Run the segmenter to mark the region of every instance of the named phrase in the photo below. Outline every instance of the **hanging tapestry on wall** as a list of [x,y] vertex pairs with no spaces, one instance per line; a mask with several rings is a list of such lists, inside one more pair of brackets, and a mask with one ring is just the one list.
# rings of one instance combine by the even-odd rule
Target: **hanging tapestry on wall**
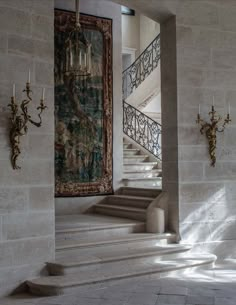
[[112,20],[88,15],[81,15],[80,22],[86,39],[91,45],[91,73],[89,77],[84,78],[76,78],[63,72],[66,57],[64,45],[69,33],[72,29],[75,22],[75,13],[61,10],[55,10],[55,177],[56,183],[55,188],[56,196],[64,197],[69,196],[82,196],[106,194],[113,192],[112,185]]

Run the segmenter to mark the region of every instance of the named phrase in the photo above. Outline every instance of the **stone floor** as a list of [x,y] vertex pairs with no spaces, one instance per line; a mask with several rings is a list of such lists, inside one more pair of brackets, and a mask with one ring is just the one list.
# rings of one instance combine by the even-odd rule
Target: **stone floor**
[[109,286],[93,288],[93,289],[84,288],[77,292],[69,295],[39,298],[24,295],[0,299],[0,305],[168,305],[236,305],[236,261],[232,260],[228,260],[223,263],[218,263],[214,269],[200,270],[182,271],[167,277],[159,278],[154,275],[147,278],[135,278],[120,282]]

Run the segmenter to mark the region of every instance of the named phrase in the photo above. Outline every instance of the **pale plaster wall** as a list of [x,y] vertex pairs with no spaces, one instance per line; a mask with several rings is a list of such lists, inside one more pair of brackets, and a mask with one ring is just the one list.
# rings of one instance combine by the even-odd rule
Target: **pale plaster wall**
[[161,113],[161,95],[160,93],[156,95],[150,100],[150,101],[142,110],[143,112],[156,113]]
[[136,12],[135,16],[122,15],[122,48],[132,48],[137,50],[135,54],[137,58],[146,48],[151,42],[160,32],[160,24],[149,18]]
[[140,15],[140,53],[142,53],[146,48],[154,39],[160,32],[160,24],[149,18],[143,15]]
[[[41,1],[35,0],[26,0],[22,1],[14,0],[9,1],[1,0],[0,5],[0,295],[9,293],[25,280],[39,275],[43,268],[45,261],[53,259],[55,251],[54,242],[54,119],[54,85],[53,76],[54,58],[53,30],[54,0],[48,0]],[[42,88],[46,88],[45,98],[48,108],[43,115],[43,126],[39,128],[30,125],[28,134],[21,139],[21,147],[22,153],[19,158],[19,164],[23,166],[21,170],[13,170],[10,163],[9,122],[10,113],[8,106],[12,92],[12,84],[16,83],[16,95],[18,104],[23,98],[22,91],[25,85],[29,67],[31,71],[31,82],[33,93],[33,100],[30,112],[34,110],[39,104]],[[38,119],[35,112],[33,119]]]
[[125,48],[129,48],[136,49],[135,56],[138,57],[140,53],[140,15],[138,14],[134,15],[136,16],[123,15],[123,13],[121,17],[122,25],[122,47]]
[[132,105],[137,108],[149,98],[155,94],[156,96],[161,90],[161,78],[160,69],[161,65],[159,61],[157,68],[153,70],[149,76],[138,86],[126,100],[126,102]]
[[[123,167],[123,162],[122,155],[123,157],[122,144],[123,139],[122,130],[122,120],[123,116],[122,107],[122,59],[121,52],[122,54],[121,45],[121,8],[119,5],[106,1],[86,0],[82,0],[80,3],[80,12],[102,17],[111,18],[113,21],[113,148],[113,185],[115,190],[119,187],[122,179]],[[63,198],[56,198],[56,214],[70,214],[84,212],[92,205],[104,198],[100,196],[91,196],[93,197]],[[74,11],[75,7],[74,0],[55,0],[55,8],[64,9]]]

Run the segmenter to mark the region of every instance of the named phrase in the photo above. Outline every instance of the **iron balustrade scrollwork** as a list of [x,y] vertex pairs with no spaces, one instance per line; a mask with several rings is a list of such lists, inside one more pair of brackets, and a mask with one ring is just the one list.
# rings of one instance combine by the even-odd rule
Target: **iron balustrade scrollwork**
[[134,107],[124,101],[123,102],[123,132],[132,139],[151,153],[161,161],[161,125]]
[[148,46],[142,53],[135,61],[132,65],[130,65],[127,69],[123,71],[122,79],[123,87],[123,99],[125,100],[143,81],[150,75],[153,70],[157,67],[160,60],[160,33]]

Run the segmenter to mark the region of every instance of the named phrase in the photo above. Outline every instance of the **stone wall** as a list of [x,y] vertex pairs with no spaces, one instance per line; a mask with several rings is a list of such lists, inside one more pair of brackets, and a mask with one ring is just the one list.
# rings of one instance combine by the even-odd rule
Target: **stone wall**
[[[184,242],[197,242],[198,250],[208,250],[212,251],[221,257],[236,257],[236,207],[235,203],[236,195],[236,139],[235,135],[236,125],[236,23],[235,15],[236,11],[236,1],[185,1],[177,8],[177,47],[178,111],[178,131],[179,141],[178,145],[179,157],[180,233]],[[216,109],[224,117],[230,102],[231,108],[232,123],[226,128],[225,133],[217,133],[217,159],[215,168],[209,165],[208,143],[205,135],[200,135],[199,128],[195,122],[199,104],[201,104],[202,117],[209,120],[208,111],[209,113],[214,98]]]
[[[122,179],[123,167],[123,150],[122,152],[123,145],[122,143],[123,139],[122,122],[123,118],[122,105],[122,80],[121,39],[121,8],[119,5],[109,2],[101,0],[102,1],[92,0],[84,0],[80,2],[80,11],[83,13],[89,14],[97,16],[111,18],[113,21],[113,186],[115,190],[119,187]],[[80,213],[86,211],[91,206],[103,198],[100,196],[91,196],[93,197],[73,198],[56,198],[56,214],[67,214]],[[55,8],[70,10],[71,11],[75,11],[75,0],[55,0]]]
[[[9,293],[26,279],[37,276],[44,266],[44,262],[54,257],[54,143],[54,120],[53,57],[53,0],[20,0],[0,0],[0,6],[0,294]],[[28,76],[29,67],[31,71],[31,82],[33,93],[33,100],[31,109],[34,114],[33,118],[37,118],[34,111],[39,103],[42,87],[46,87],[46,103],[48,107],[43,116],[43,125],[40,129],[30,125],[28,135],[21,138],[21,145],[22,153],[18,162],[22,166],[22,170],[13,170],[10,163],[9,126],[9,118],[10,114],[8,106],[12,92],[12,84],[16,83],[16,95],[18,103],[23,97],[22,91]]]

